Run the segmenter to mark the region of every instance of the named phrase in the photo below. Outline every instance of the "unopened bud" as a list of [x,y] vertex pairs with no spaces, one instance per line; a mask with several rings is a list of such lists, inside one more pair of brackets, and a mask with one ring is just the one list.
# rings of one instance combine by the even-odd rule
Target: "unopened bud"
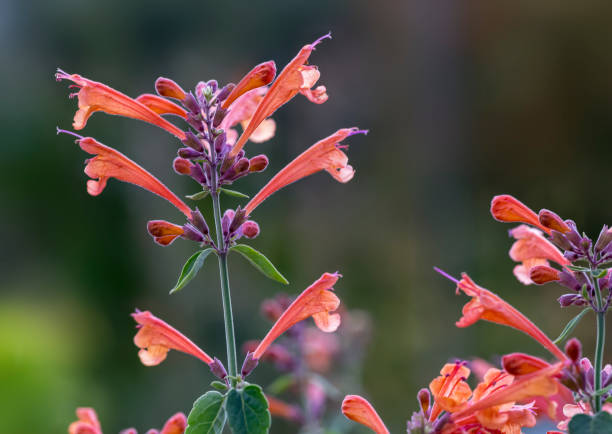
[[264,170],[265,170],[269,163],[267,156],[262,154],[263,155],[258,155],[250,159],[249,163],[249,171],[252,172],[260,172]]
[[173,162],[173,168],[176,173],[182,175],[188,175],[191,173],[191,169],[193,165],[190,161],[181,157],[176,157]]
[[222,229],[223,233],[225,236],[229,235],[229,228],[235,214],[234,210],[230,209],[226,210],[222,218]]
[[257,237],[260,231],[259,225],[254,221],[250,220],[249,220],[242,224],[241,229],[242,232],[244,236],[250,239]]
[[202,242],[204,241],[204,237],[203,235],[196,227],[189,223],[187,223],[183,226],[183,230],[184,232],[182,236],[182,237],[189,240],[197,242]]
[[191,221],[194,226],[204,235],[208,235],[209,231],[209,229],[203,216],[197,207],[196,208],[196,209],[192,211],[191,216]]
[[202,152],[204,148],[203,147],[202,143],[198,137],[192,132],[188,130],[185,134],[185,139],[181,140],[184,145],[189,147],[200,152]]
[[582,255],[572,251],[565,251],[563,255],[565,258],[571,262],[575,262],[576,261],[582,257]]
[[530,271],[530,277],[533,282],[539,285],[547,283],[552,281],[556,281],[560,280],[560,275],[559,271],[551,267],[543,265],[539,265],[531,268]]
[[[204,186],[207,185],[207,180],[201,165],[199,164],[193,164],[191,168],[190,173],[191,177],[199,183]],[[208,164],[206,167],[209,168]]]
[[502,366],[505,371],[512,375],[517,376],[530,374],[549,366],[548,363],[536,357],[521,353],[513,353],[502,356]]
[[429,390],[425,388],[421,388],[417,394],[417,398],[419,402],[422,411],[424,415],[426,415],[430,405],[431,400],[431,396]]
[[218,156],[222,151],[226,143],[226,139],[227,139],[225,132],[222,133],[216,137],[214,141],[215,152],[216,152]]
[[178,151],[178,155],[183,158],[188,159],[195,159],[200,158],[202,157],[202,153],[195,150],[196,149],[188,148],[180,148]]
[[575,363],[579,361],[582,356],[582,347],[580,341],[575,338],[571,338],[566,344],[565,348],[565,352],[571,360]]
[[558,231],[552,230],[550,239],[552,243],[556,245],[558,247],[563,250],[570,250],[572,249],[572,245],[564,235]]
[[227,376],[227,372],[224,366],[220,360],[218,358],[214,357],[214,361],[209,364],[209,367],[214,375],[222,380],[224,380]]
[[217,128],[221,123],[225,117],[228,111],[220,107],[218,107],[215,112],[214,116],[213,117],[213,122],[212,124],[214,128]]
[[568,233],[571,229],[557,214],[549,210],[541,209],[538,216],[541,224],[546,227],[550,229],[555,230],[562,233]]
[[607,225],[604,225],[600,233],[594,248],[595,252],[599,252],[605,249],[612,241],[612,228],[609,229]]
[[215,93],[217,91],[218,87],[218,83],[216,80],[212,79],[207,82],[207,87],[210,88],[211,93]]
[[201,108],[195,97],[194,97],[192,93],[188,93],[190,94],[187,94],[183,101],[183,103],[192,113],[199,114],[201,110]]
[[235,87],[234,83],[229,83],[221,89],[217,95],[217,100],[220,102],[224,101]]
[[155,83],[156,92],[161,96],[173,98],[177,99],[182,100],[186,97],[185,91],[177,83],[170,79],[162,77],[159,77]]
[[575,302],[581,298],[581,296],[574,294],[564,294],[558,298],[558,302],[560,303],[561,307],[567,307],[572,305],[576,303]]
[[232,219],[232,221],[229,227],[229,233],[233,233],[238,230],[241,226],[246,220],[246,212],[239,207],[238,207]]
[[234,165],[233,169],[236,176],[243,174],[249,171],[250,161],[246,158],[242,158]]
[[560,279],[559,283],[569,289],[573,290],[577,292],[581,290],[582,286],[575,277],[574,273],[564,269],[560,274]]
[[524,204],[512,196],[508,195],[498,195],[492,199],[490,211],[494,219],[503,222],[518,222],[527,223],[536,226],[540,226],[539,220],[537,214]]
[[253,357],[253,353],[249,352],[245,358],[245,359],[242,366],[241,373],[243,378],[246,378],[255,368],[258,364],[259,360],[254,358]]
[[203,133],[205,129],[203,124],[202,122],[202,118],[200,114],[188,113],[187,115],[186,122],[193,128],[201,133]]

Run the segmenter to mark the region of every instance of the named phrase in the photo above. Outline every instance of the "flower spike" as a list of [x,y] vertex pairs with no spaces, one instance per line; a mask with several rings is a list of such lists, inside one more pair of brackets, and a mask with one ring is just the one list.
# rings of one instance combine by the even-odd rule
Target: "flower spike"
[[67,79],[75,83],[75,86],[81,89],[70,96],[78,95],[78,102],[79,110],[75,113],[73,126],[76,130],[80,130],[84,128],[89,117],[96,111],[102,111],[108,114],[114,115],[118,115],[141,120],[155,125],[169,132],[181,140],[185,138],[185,133],[180,129],[140,102],[131,98],[124,94],[101,83],[93,81],[76,74],[69,74],[59,69],[56,74],[57,81]]
[[389,432],[379,415],[370,403],[363,397],[356,395],[346,395],[342,403],[342,412],[347,418],[363,425],[369,428],[377,434],[389,434]]
[[189,354],[201,360],[210,366],[214,360],[190,340],[178,331],[160,319],[154,316],[148,311],[141,312],[137,311],[131,315],[138,324],[140,328],[134,338],[134,344],[141,349],[138,354],[142,363],[146,366],[155,366],[162,362],[166,357],[169,350],[172,349]]
[[[251,135],[260,124],[277,110],[281,106],[289,101],[299,92],[307,93],[315,83],[318,75],[316,77],[311,73],[317,67],[305,65],[312,52],[321,41],[331,36],[329,34],[316,40],[314,43],[305,45],[293,60],[286,65],[272,85],[267,93],[258,106],[251,121],[238,140],[230,152],[230,156],[235,156],[243,147]],[[327,98],[323,98],[320,90],[315,89],[315,94],[318,96],[314,102],[320,103],[324,102]]]
[[94,179],[87,181],[87,190],[90,195],[97,196],[103,191],[109,178],[115,178],[121,181],[134,184],[152,192],[169,201],[189,218],[191,217],[191,209],[154,176],[137,164],[118,151],[103,144],[90,137],[85,137],[77,141],[83,151],[96,156],[86,161],[85,174]]
[[257,206],[276,191],[300,179],[320,171],[325,170],[339,182],[345,183],[352,179],[355,171],[348,163],[348,158],[341,148],[340,142],[350,136],[356,134],[367,134],[367,130],[359,130],[355,128],[344,128],[316,143],[297,157],[274,176],[253,198],[245,207],[248,216]]
[[252,358],[256,360],[260,359],[272,342],[287,330],[297,323],[311,316],[312,316],[318,328],[326,332],[332,332],[336,330],[340,324],[341,320],[339,313],[332,313],[338,308],[340,301],[336,295],[332,292],[333,287],[341,275],[337,273],[324,273],[318,280],[300,294],[290,306],[286,309],[254,351]]

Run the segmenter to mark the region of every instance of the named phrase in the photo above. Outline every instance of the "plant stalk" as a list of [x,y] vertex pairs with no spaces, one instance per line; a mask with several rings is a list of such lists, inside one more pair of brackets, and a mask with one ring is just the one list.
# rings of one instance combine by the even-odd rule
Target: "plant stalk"
[[[594,390],[599,391],[602,387],[602,382],[601,373],[603,366],[603,359],[605,339],[605,313],[603,310],[603,306],[601,292],[597,278],[593,278],[597,303],[597,333],[596,348],[594,364]],[[595,396],[594,408],[596,413],[602,410],[602,395]]]

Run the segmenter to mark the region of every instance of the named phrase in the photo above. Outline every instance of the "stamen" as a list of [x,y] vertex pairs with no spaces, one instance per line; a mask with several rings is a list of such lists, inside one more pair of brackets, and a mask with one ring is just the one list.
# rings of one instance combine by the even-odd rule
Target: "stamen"
[[356,128],[353,128],[347,137],[349,137],[356,134],[362,134],[367,135],[369,132],[369,130],[360,130]]
[[62,81],[60,80],[65,79],[69,78],[69,74],[66,73],[66,72],[59,68],[57,68],[57,73],[56,71],[55,77],[57,81]]
[[56,127],[56,134],[58,135],[61,133],[68,134],[76,137],[80,140],[82,140],[84,137],[71,131],[65,130],[58,127]]
[[314,49],[322,40],[327,39],[332,39],[331,35],[331,31],[327,34],[319,38],[311,44],[312,48]]
[[460,283],[459,282],[458,280],[451,276],[450,275],[439,268],[437,267],[433,267],[433,269],[444,277],[450,280],[456,284]]

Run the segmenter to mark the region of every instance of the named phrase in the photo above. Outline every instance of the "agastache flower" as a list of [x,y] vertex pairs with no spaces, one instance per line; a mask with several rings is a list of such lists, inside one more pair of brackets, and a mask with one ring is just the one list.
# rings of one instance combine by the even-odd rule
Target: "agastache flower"
[[370,403],[363,397],[356,395],[347,395],[342,402],[342,412],[347,418],[365,426],[369,428],[377,434],[389,434],[389,431],[376,411]]
[[57,80],[67,79],[75,83],[74,87],[80,88],[79,91],[70,95],[71,97],[78,96],[78,104],[79,108],[74,117],[73,127],[77,130],[83,129],[85,126],[89,117],[96,111],[102,111],[108,114],[114,115],[118,115],[141,120],[155,125],[171,133],[181,140],[185,138],[185,133],[180,129],[160,116],[160,115],[144,104],[124,94],[101,83],[93,81],[76,74],[69,74],[59,69],[56,75]]
[[435,402],[431,413],[430,420],[435,420],[442,410],[451,412],[454,411],[463,405],[471,396],[472,392],[466,381],[471,372],[465,365],[465,363],[458,362],[451,364],[446,364],[440,372],[440,376],[431,381],[429,387],[434,398]]
[[210,366],[214,361],[213,359],[190,340],[178,331],[160,319],[156,317],[147,311],[142,312],[138,311],[131,315],[139,325],[140,328],[134,338],[134,344],[141,349],[138,354],[142,363],[147,366],[154,366],[159,364],[166,358],[168,351],[172,349],[189,354],[201,360]]
[[322,170],[326,171],[339,182],[345,183],[352,179],[355,171],[348,163],[348,158],[341,148],[340,142],[345,139],[355,134],[367,134],[367,130],[359,130],[355,128],[344,128],[316,143],[297,157],[274,176],[251,200],[246,206],[245,210],[248,216],[261,202],[280,189],[298,180]]
[[[79,420],[75,422],[71,423],[68,430],[69,434],[103,434],[101,428],[96,412],[93,408],[77,408],[76,413]],[[153,429],[147,431],[147,434],[184,434],[187,424],[187,418],[183,413],[179,412],[168,419],[161,431]],[[131,428],[120,431],[120,434],[137,434],[136,429]]]
[[260,124],[280,107],[291,99],[299,92],[303,93],[312,101],[318,103],[324,103],[327,99],[324,86],[315,89],[314,93],[310,92],[311,87],[315,84],[319,76],[315,66],[307,66],[305,65],[312,52],[315,48],[323,39],[331,38],[329,33],[310,44],[305,45],[291,62],[283,69],[274,82],[265,96],[259,104],[249,124],[240,137],[230,152],[230,156],[235,156],[242,148],[251,135]]
[[299,322],[309,317],[313,317],[316,325],[323,331],[328,332],[332,332],[336,330],[340,324],[341,320],[340,315],[336,313],[332,313],[338,308],[340,301],[337,296],[333,293],[333,287],[337,281],[341,276],[337,273],[324,273],[320,278],[298,296],[284,312],[259,344],[252,354],[254,360],[261,358],[272,342],[287,330]]
[[276,74],[276,67],[274,61],[267,61],[256,66],[244,76],[234,88],[223,102],[221,106],[223,109],[227,109],[238,97],[254,89],[267,85],[273,81]]
[[77,142],[83,151],[96,156],[86,160],[85,174],[94,179],[87,181],[87,190],[90,195],[97,196],[103,191],[109,178],[115,178],[121,181],[134,184],[152,192],[169,201],[189,218],[191,217],[191,209],[162,183],[150,173],[133,161],[118,151],[101,143],[90,137],[79,138]]
[[[268,91],[268,87],[262,87],[251,91],[239,97],[232,106],[230,111],[223,120],[220,126],[227,134],[227,143],[234,145],[238,137],[238,132],[232,128],[240,123],[244,131],[248,126],[258,106]],[[249,138],[250,142],[259,143],[264,142],[270,139],[274,136],[276,129],[276,122],[271,118],[267,118],[261,122],[255,130],[251,134]]]
[[153,94],[142,94],[136,98],[136,102],[137,101],[143,104],[152,110],[160,115],[175,115],[183,118],[187,118],[187,112],[183,108],[172,102]]
[[492,199],[490,211],[493,217],[497,220],[503,222],[515,222],[526,223],[539,228],[550,235],[551,229],[541,224],[538,215],[528,207],[517,199],[510,195],[498,195]]

